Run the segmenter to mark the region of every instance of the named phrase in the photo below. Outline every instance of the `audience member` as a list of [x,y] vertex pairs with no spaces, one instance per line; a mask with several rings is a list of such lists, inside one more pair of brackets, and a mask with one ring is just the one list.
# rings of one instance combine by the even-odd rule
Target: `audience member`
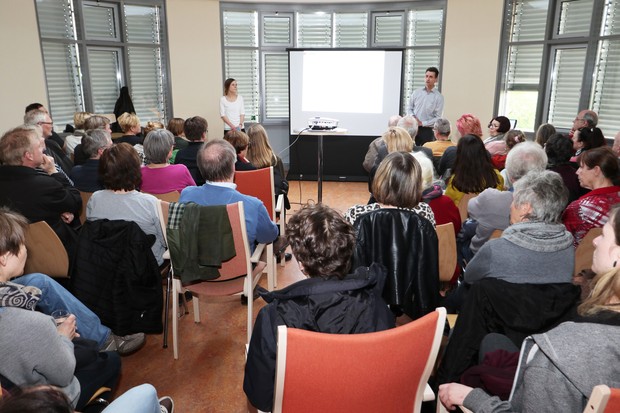
[[455,145],[450,139],[451,130],[451,126],[449,120],[444,118],[440,118],[434,123],[433,129],[435,141],[428,142],[424,144],[424,147],[431,149],[433,157],[441,157],[447,148]]
[[501,238],[491,240],[485,243],[467,265],[465,280],[469,284],[486,277],[502,279],[512,283],[544,284],[553,283],[571,283],[574,266],[574,257],[573,238],[561,222],[561,215],[567,203],[568,193],[559,176],[556,172],[535,170],[515,181],[515,189],[510,210],[510,226],[504,230]]
[[[505,171],[505,164],[508,153],[515,145],[526,141],[526,136],[522,131],[514,129],[505,133],[503,141],[499,142],[493,142],[487,145],[487,151],[489,146],[493,146],[496,150],[494,150],[495,154],[492,155],[491,160],[494,166],[498,170],[500,170],[504,179],[505,189],[511,189],[511,184],[507,178]],[[501,151],[499,148],[501,145]]]
[[185,120],[181,118],[171,118],[168,123],[167,128],[174,136],[175,143],[173,148],[176,150],[184,149],[188,146],[189,142],[185,135],[183,128]]
[[615,135],[612,148],[613,152],[617,155],[616,156],[620,157],[620,132],[619,132]]
[[[30,310],[35,309],[44,314],[51,315],[54,310],[63,309],[76,316],[76,324],[81,336],[96,342],[100,351],[116,351],[122,356],[133,352],[140,348],[145,342],[145,335],[141,333],[121,337],[114,335],[108,327],[102,325],[99,317],[57,282],[46,275],[39,273],[23,274],[27,252],[25,246],[25,234],[28,223],[25,217],[6,208],[0,208],[0,227],[4,229],[0,236],[0,307],[22,307]],[[11,256],[16,256],[21,259],[14,266],[7,265]]]
[[409,115],[410,116],[405,116],[400,119],[397,126],[402,128],[406,130],[409,134],[413,142],[413,146],[412,150],[414,153],[421,152],[426,155],[429,159],[433,160],[432,149],[419,145],[415,143],[418,136],[419,127],[417,119],[413,116]]
[[[459,134],[459,139],[467,135],[474,135],[481,139],[482,135],[481,125],[479,119],[475,116],[471,114],[464,114],[458,119],[456,123]],[[441,178],[445,178],[449,177],[455,164],[456,158],[457,146],[447,148],[439,161],[438,174]]]
[[280,291],[268,292],[259,287],[260,293],[268,303],[258,314],[250,343],[245,370],[244,389],[250,403],[262,411],[272,411],[277,347],[276,330],[279,325],[326,333],[350,334],[374,332],[394,328],[394,317],[381,297],[385,278],[385,268],[377,264],[367,267],[359,267],[349,274],[355,243],[355,231],[336,211],[321,204],[304,207],[292,216],[287,225],[286,233],[301,270],[309,278],[293,284]]
[[[48,114],[49,115],[50,114],[48,110],[43,104],[39,103],[32,103],[28,105],[27,105],[25,109],[25,114],[33,110],[40,110]],[[64,144],[64,140],[52,129],[50,138],[58,144],[58,146],[62,148]]]
[[141,144],[143,140],[141,134],[142,131],[140,119],[138,117],[135,113],[130,113],[126,112],[117,118],[117,121],[122,130],[124,134],[123,136],[115,139],[114,142],[116,144],[125,142],[133,146],[137,144]]
[[[379,163],[375,160],[380,152],[385,154],[386,150],[385,148],[386,144],[384,140],[383,135],[373,140],[370,144],[362,165],[365,170],[370,173],[374,165]],[[394,115],[389,118],[388,123],[388,129],[397,126],[399,121],[402,117],[399,115]]]
[[246,157],[248,149],[249,142],[249,138],[246,133],[236,129],[226,132],[224,139],[232,145],[235,149],[237,155],[237,159],[235,163],[235,171],[241,171],[255,170],[257,169]]
[[598,123],[598,117],[597,113],[591,110],[583,110],[578,113],[577,117],[573,120],[573,125],[569,133],[569,138],[573,139],[572,138],[575,132],[576,131],[582,128],[595,128]]
[[89,158],[84,164],[74,166],[71,172],[70,177],[73,181],[76,188],[82,192],[94,192],[103,189],[98,170],[99,166],[99,160],[103,152],[113,145],[110,133],[102,129],[95,129],[84,135],[82,139],[82,149]]
[[345,219],[352,225],[362,215],[383,208],[397,208],[410,210],[429,220],[435,226],[434,214],[430,206],[425,202],[421,202],[423,186],[422,179],[422,171],[418,162],[411,153],[397,151],[389,154],[379,165],[372,183],[372,192],[377,202],[361,205],[355,205],[349,208],[345,214]]
[[[72,227],[79,225],[79,215],[82,203],[79,191],[72,186],[66,176],[57,170],[52,157],[43,154],[44,142],[40,135],[40,126],[32,127],[19,127],[6,132],[0,140],[0,205],[6,206],[24,215],[31,222],[46,221],[57,234],[67,249],[68,253],[72,255],[77,235]],[[44,173],[37,172],[36,168],[40,168]]]
[[95,192],[88,201],[86,212],[87,220],[91,221],[103,219],[133,221],[148,235],[155,235],[155,240],[151,248],[159,266],[163,263],[163,254],[166,249],[166,245],[159,218],[157,202],[161,202],[152,195],[138,192],[142,181],[139,158],[135,150],[127,142],[114,145],[102,153],[99,163],[99,174],[105,189]]
[[[188,186],[181,192],[180,203],[193,202],[204,206],[215,205],[222,205],[242,201],[244,205],[246,226],[250,247],[253,251],[256,243],[272,243],[278,235],[278,228],[271,219],[263,203],[257,198],[245,195],[237,191],[234,182],[234,165],[236,158],[236,153],[231,144],[221,139],[214,139],[204,144],[198,153],[197,158],[198,166],[202,175],[207,182],[199,187]],[[186,135],[190,136],[187,132],[186,126]]]
[[620,342],[620,316],[617,304],[620,300],[620,274],[615,265],[620,259],[620,222],[618,218],[618,207],[613,207],[603,229],[603,233],[593,241],[595,249],[591,269],[598,274],[593,281],[593,287],[589,296],[578,308],[579,316],[573,321],[563,323],[547,332],[533,335],[526,340],[521,348],[519,365],[514,381],[510,399],[506,401],[488,395],[485,391],[454,383],[439,386],[439,399],[446,408],[453,409],[457,406],[463,406],[473,411],[497,412],[504,411],[518,412],[557,411],[572,413],[581,413],[585,408],[593,387],[602,383],[614,385],[620,375],[618,346],[610,344]]
[[186,166],[190,172],[197,186],[204,185],[205,180],[201,174],[197,162],[197,155],[204,142],[207,138],[208,126],[207,120],[199,116],[194,116],[185,121],[183,128],[185,136],[189,141],[187,147],[178,151],[175,158],[175,164],[182,164]]
[[555,133],[549,137],[544,147],[548,157],[549,161],[547,169],[558,173],[562,178],[565,185],[569,192],[569,203],[573,202],[586,192],[582,187],[581,187],[574,167],[570,164],[570,160],[573,153],[573,148],[572,141],[565,136],[559,133]]
[[539,144],[542,147],[544,147],[548,140],[552,135],[556,134],[556,130],[554,126],[548,123],[545,123],[540,125],[536,132],[535,137],[535,142]]
[[61,168],[63,173],[68,176],[74,163],[67,157],[63,150],[64,142],[60,145],[51,139],[53,127],[53,123],[51,117],[46,111],[40,110],[33,110],[26,113],[24,117],[24,126],[40,126],[45,145],[45,154],[53,157],[55,164]]
[[[84,121],[84,130],[87,132],[91,130],[100,129],[104,130],[111,134],[112,132],[110,125],[110,121],[107,117],[100,115],[92,115]],[[80,143],[75,147],[74,152],[74,165],[80,165],[86,162],[89,158],[89,156],[85,154]]]
[[146,157],[150,163],[141,167],[142,179],[141,191],[153,194],[160,194],[175,191],[181,192],[185,187],[196,185],[189,171],[186,166],[181,164],[171,165],[168,162],[173,152],[174,138],[173,134],[169,131],[165,129],[156,129],[146,135],[144,142],[144,149]]
[[92,115],[90,112],[74,112],[74,129],[73,134],[69,135],[65,137],[64,146],[65,152],[68,157],[73,157],[74,153],[75,147],[80,144],[85,133],[84,124],[86,120]]
[[620,186],[614,185],[614,181],[618,179],[619,171],[618,159],[609,147],[602,147],[585,151],[578,158],[580,168],[576,171],[581,186],[592,191],[569,204],[564,213],[563,220],[566,227],[574,236],[574,243],[575,249],[590,229],[602,227],[607,221],[610,207],[620,202]]
[[452,173],[446,184],[447,184],[446,195],[452,199],[457,207],[462,197],[467,193],[479,193],[488,188],[496,188],[502,191],[504,184],[503,179],[500,173],[493,167],[490,156],[486,150],[481,139],[474,135],[466,135],[459,139],[456,151],[456,157]]
[[151,131],[159,129],[165,129],[165,127],[163,123],[158,121],[148,121],[145,126],[143,132],[143,136],[146,137]]
[[492,143],[499,142],[505,142],[504,134],[509,131],[511,126],[510,121],[507,117],[503,116],[497,116],[490,121],[488,125],[489,133],[489,137],[483,141],[487,149],[491,155],[502,151],[502,147]]
[[575,156],[571,158],[571,162],[577,162],[577,158],[581,153],[590,149],[606,146],[606,142],[602,131],[598,128],[589,128],[581,128],[575,131],[572,137],[573,144],[573,148],[575,151]]

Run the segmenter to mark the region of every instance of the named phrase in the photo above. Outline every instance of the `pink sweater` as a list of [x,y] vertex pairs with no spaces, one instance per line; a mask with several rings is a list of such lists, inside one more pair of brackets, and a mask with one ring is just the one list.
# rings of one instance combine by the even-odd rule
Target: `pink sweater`
[[141,169],[142,177],[142,182],[141,191],[156,194],[160,194],[175,191],[181,192],[186,186],[195,186],[195,182],[192,178],[190,173],[186,166],[181,164],[175,164],[160,168],[150,168],[144,165]]

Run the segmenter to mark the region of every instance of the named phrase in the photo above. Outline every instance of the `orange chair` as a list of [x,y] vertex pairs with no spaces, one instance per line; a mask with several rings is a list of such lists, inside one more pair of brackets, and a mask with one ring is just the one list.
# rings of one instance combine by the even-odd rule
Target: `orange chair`
[[[278,225],[280,230],[280,236],[284,237],[285,223],[285,209],[283,206],[283,196],[278,196],[278,201],[274,206],[275,195],[273,171],[273,167],[247,171],[239,171],[235,172],[235,181],[238,191],[246,195],[254,196],[263,202],[272,221]],[[277,287],[277,269],[273,247],[273,243],[265,245],[267,259],[268,288],[270,291]],[[281,265],[285,266],[285,260],[281,259]],[[276,213],[281,213],[278,220]]]
[[170,192],[158,194],[150,193],[148,193],[163,201],[170,202],[178,202],[180,197],[180,193],[177,191],[172,191]]
[[42,273],[55,278],[68,278],[69,261],[67,251],[58,236],[48,224],[44,221],[40,221],[29,225],[25,235],[25,243],[28,253],[24,270],[24,274],[35,273]]
[[444,307],[400,327],[376,333],[343,335],[320,333],[278,326],[278,337],[277,370],[275,382],[274,413],[285,412],[365,412],[416,413],[420,411],[427,382],[435,362],[443,333],[446,315]]
[[87,204],[89,200],[93,193],[94,192],[84,192],[80,191],[80,195],[82,200],[82,208],[80,214],[80,221],[83,225],[86,221],[86,214]]
[[436,228],[438,243],[439,273],[439,280],[442,282],[450,282],[454,275],[457,262],[457,255],[456,238],[454,232],[454,226],[452,222],[440,225],[437,225]]
[[585,409],[584,408],[584,413],[615,413],[620,412],[620,389],[616,388],[610,388],[605,385],[596,385],[593,389]]
[[[253,290],[258,282],[266,264],[260,261],[256,252],[251,256],[247,235],[244,212],[243,203],[239,202],[232,204],[226,205],[229,221],[232,229],[236,256],[223,263],[219,271],[220,277],[212,281],[204,281],[186,286],[182,286],[180,278],[172,278],[172,307],[173,311],[172,318],[173,346],[174,358],[178,360],[178,344],[179,294],[189,290],[193,295],[204,296],[227,296],[242,293],[248,297],[247,312],[247,343],[251,338],[253,322]],[[200,319],[199,297],[193,299],[194,322],[199,323]],[[169,250],[171,262],[175,260],[173,250]],[[201,208],[218,208],[221,206],[205,206]]]
[[461,221],[464,222],[468,217],[468,205],[469,201],[479,195],[478,193],[467,193],[465,194],[464,194],[460,201],[458,205],[459,212],[461,217]]
[[602,233],[602,228],[591,228],[581,241],[575,251],[575,255],[574,276],[577,276],[582,270],[591,268],[592,264],[593,255],[594,251],[593,240]]

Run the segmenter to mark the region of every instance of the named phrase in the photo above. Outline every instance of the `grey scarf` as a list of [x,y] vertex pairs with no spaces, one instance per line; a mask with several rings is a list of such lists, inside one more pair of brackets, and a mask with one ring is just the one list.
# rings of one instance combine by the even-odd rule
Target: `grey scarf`
[[533,222],[527,221],[514,224],[509,227],[503,232],[502,237],[519,246],[533,251],[542,252],[556,252],[567,248],[573,244],[573,236],[568,232],[563,224],[550,224],[542,222]]

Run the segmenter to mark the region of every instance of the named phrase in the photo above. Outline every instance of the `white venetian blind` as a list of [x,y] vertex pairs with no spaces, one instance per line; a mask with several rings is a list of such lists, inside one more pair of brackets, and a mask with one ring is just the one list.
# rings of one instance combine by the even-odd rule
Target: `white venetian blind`
[[367,13],[335,13],[334,17],[335,47],[346,47],[363,48],[367,47],[368,39],[368,17]]
[[373,46],[402,46],[404,41],[404,36],[403,34],[404,30],[405,18],[403,13],[389,13],[391,14],[379,15],[374,15],[374,29]]
[[120,49],[113,49],[88,47],[88,59],[90,67],[91,85],[91,90],[94,107],[94,112],[99,114],[112,113],[114,108],[115,102],[119,95],[121,85],[118,80],[120,72]]
[[120,41],[118,30],[118,19],[116,6],[112,4],[99,2],[95,3],[88,2],[83,4],[84,28],[86,35],[86,39],[93,40],[103,40]]
[[283,118],[287,118],[289,113],[288,84],[288,55],[285,53],[264,53],[265,85],[265,115],[266,119]]
[[257,26],[257,13],[253,11],[247,12],[226,11],[223,15],[223,34],[224,46],[257,47],[258,45]]
[[558,35],[588,35],[590,31],[590,24],[584,24],[584,22],[590,22],[592,18],[594,0],[570,0],[568,1],[562,1],[560,7],[560,18],[558,26]]
[[225,52],[225,78],[233,78],[237,80],[238,88],[238,93],[244,98],[245,112],[245,119],[259,121],[258,67],[258,49],[227,49]]
[[550,6],[548,0],[518,0],[513,3],[513,10],[512,17],[513,21],[511,35],[511,42],[516,42],[542,40],[544,39],[546,27],[548,10]]
[[580,111],[579,103],[586,53],[586,47],[580,47],[578,48],[556,49],[553,61],[553,71],[551,79],[551,88],[548,119],[547,122],[552,124],[557,128],[571,128],[575,115]]
[[267,16],[263,16],[263,46],[282,46],[287,47],[292,45],[291,27],[292,25],[292,15],[269,15]]
[[599,126],[607,136],[611,136],[620,130],[620,95],[620,39],[612,40],[604,40],[599,43],[598,55],[593,88],[592,103],[592,109],[599,114]]
[[325,13],[318,12],[314,13],[297,13],[297,47],[309,48],[312,47],[323,47],[327,48],[332,47],[332,13]]

